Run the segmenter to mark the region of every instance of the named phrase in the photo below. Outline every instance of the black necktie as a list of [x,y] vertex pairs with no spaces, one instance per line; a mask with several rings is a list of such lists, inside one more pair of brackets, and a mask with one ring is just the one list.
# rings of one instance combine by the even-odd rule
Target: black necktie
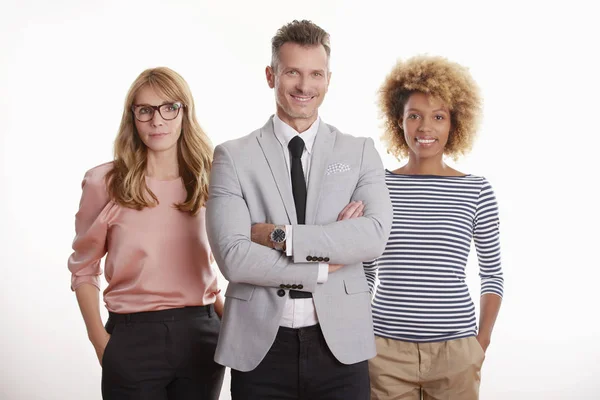
[[305,215],[307,191],[305,178],[302,166],[301,158],[305,145],[303,139],[297,135],[289,142],[288,146],[291,156],[291,176],[292,188],[295,205],[298,224],[305,224]]
[[[307,192],[306,183],[301,160],[305,144],[302,138],[297,135],[289,142],[288,147],[290,151],[291,159],[291,176],[292,188],[295,205],[298,224],[305,224],[305,215]],[[290,290],[290,297],[294,299],[301,298],[311,298],[312,294],[309,292]]]

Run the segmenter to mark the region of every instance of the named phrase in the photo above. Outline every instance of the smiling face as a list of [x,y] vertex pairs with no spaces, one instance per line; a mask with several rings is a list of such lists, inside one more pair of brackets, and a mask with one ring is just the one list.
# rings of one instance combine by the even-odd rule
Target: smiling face
[[318,117],[318,108],[322,103],[327,92],[331,73],[328,70],[328,57],[323,45],[311,46],[304,46],[291,42],[281,45],[278,62],[274,69],[269,66],[266,70],[267,80],[270,87],[275,89],[277,108],[277,115],[285,122],[300,132],[308,128]]
[[[150,120],[146,122],[141,122],[135,118],[135,125],[139,136],[143,143],[147,146],[149,151],[155,152],[176,151],[177,142],[181,134],[182,121],[184,110],[180,110],[176,117],[171,120],[165,120],[158,110],[154,110],[150,107],[144,108],[143,105],[152,106],[158,106],[175,103],[174,99],[168,99],[148,86],[144,86],[139,91],[135,97],[134,106],[144,112],[155,112]],[[172,113],[172,107],[165,111]]]
[[436,157],[441,160],[447,143],[451,128],[451,115],[449,110],[443,102],[439,99],[423,93],[417,92],[411,94],[404,107],[404,112],[399,122],[402,124],[405,139],[409,149],[409,156],[421,159]]

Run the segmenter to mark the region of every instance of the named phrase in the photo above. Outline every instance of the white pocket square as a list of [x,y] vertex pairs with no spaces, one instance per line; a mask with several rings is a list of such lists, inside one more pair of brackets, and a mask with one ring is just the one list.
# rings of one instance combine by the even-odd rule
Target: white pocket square
[[333,163],[328,166],[326,171],[326,175],[329,175],[337,173],[345,172],[350,170],[350,166],[346,164],[340,163]]

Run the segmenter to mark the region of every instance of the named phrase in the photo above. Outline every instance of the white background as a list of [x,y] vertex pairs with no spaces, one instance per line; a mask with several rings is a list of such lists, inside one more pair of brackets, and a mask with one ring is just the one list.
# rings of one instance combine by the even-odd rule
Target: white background
[[[350,134],[374,137],[388,169],[400,165],[380,145],[381,124],[375,102],[377,89],[397,59],[423,53],[446,56],[469,67],[483,90],[486,117],[473,153],[457,165],[460,170],[485,176],[493,183],[500,205],[506,295],[483,370],[481,399],[600,399],[600,329],[598,323],[598,194],[599,101],[598,22],[589,2],[540,2],[374,1],[355,3],[339,1],[121,1],[29,0],[0,2],[0,303],[1,314],[0,367],[0,399],[100,399],[100,369],[79,313],[66,264],[74,234],[74,216],[79,202],[81,178],[86,170],[110,159],[126,92],[138,73],[149,67],[166,65],[181,73],[193,89],[200,122],[215,144],[246,134],[263,124],[274,109],[274,97],[264,78],[264,68],[270,60],[270,39],[282,23],[308,17],[331,33],[333,82],[320,112],[325,121]],[[479,294],[474,256],[468,269],[473,297]],[[221,398],[230,399],[227,380]]]

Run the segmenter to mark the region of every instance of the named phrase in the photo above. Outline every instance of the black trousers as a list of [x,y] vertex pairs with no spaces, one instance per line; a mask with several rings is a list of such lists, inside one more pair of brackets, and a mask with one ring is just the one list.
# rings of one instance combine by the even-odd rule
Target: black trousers
[[218,400],[224,376],[224,367],[215,363],[213,359],[220,327],[219,319],[211,305],[129,314],[120,314],[110,313],[106,326],[106,331],[112,335],[103,354],[102,389],[103,399],[114,400]]
[[367,361],[349,365],[342,364],[333,356],[326,343],[319,325],[296,329],[280,327],[274,343],[269,351],[257,368],[249,372],[231,371],[231,388],[232,400],[358,400],[370,400],[370,385]]

